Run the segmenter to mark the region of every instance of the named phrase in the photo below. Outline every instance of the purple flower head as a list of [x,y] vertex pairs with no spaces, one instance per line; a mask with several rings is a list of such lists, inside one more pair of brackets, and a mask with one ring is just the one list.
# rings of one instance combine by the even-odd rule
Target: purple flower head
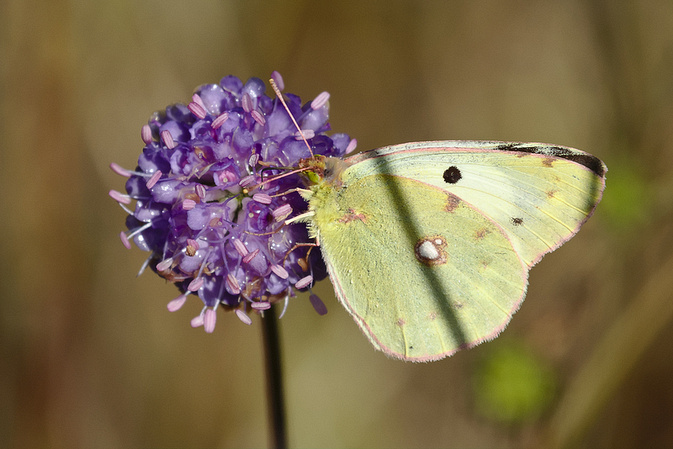
[[[327,93],[322,93],[311,102],[302,105],[299,96],[286,94],[287,106],[298,125],[298,129],[279,100],[265,95],[265,84],[256,77],[244,82],[230,75],[216,84],[203,85],[197,88],[189,105],[177,104],[153,114],[140,133],[145,144],[135,171],[126,170],[115,164],[110,165],[116,173],[127,177],[126,194],[110,190],[110,196],[120,204],[128,214],[125,231],[119,235],[128,249],[133,241],[140,249],[150,252],[147,264],[160,276],[176,284],[182,294],[167,304],[170,311],[178,310],[193,293],[205,304],[201,314],[192,320],[192,326],[203,326],[208,333],[214,330],[217,306],[234,311],[244,323],[251,324],[247,313],[266,310],[271,303],[295,296],[294,290],[307,290],[313,282],[325,278],[326,270],[318,248],[314,247],[304,223],[285,224],[287,220],[306,211],[307,203],[295,190],[306,187],[300,174],[283,175],[289,167],[298,167],[300,160],[312,157],[301,135],[305,137],[314,155],[341,157],[356,143],[344,134],[325,135],[329,131]],[[282,79],[274,72],[276,83],[282,87]],[[311,303],[319,304],[312,295]]]

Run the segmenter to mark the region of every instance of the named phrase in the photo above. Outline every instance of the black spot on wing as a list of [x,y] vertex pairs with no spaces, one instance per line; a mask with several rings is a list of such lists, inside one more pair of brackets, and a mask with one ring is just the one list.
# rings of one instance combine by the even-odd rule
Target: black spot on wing
[[523,218],[515,217],[514,217],[510,220],[512,220],[512,224],[516,226],[523,224]]
[[604,177],[606,171],[606,167],[600,159],[590,154],[568,148],[543,145],[534,145],[522,143],[503,143],[495,149],[505,151],[512,151],[524,153],[538,154],[566,159],[584,166],[592,171],[600,177]]
[[457,183],[462,177],[462,175],[459,169],[455,166],[452,166],[445,170],[443,174],[443,178],[446,183],[453,184]]

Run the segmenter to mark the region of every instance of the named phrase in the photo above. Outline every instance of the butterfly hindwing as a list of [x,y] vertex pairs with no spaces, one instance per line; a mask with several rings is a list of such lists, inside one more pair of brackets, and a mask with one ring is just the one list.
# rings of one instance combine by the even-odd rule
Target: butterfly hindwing
[[423,361],[438,359],[496,336],[504,327],[519,306],[525,292],[528,269],[516,254],[502,229],[477,210],[440,189],[414,180],[387,175],[371,175],[358,180],[341,190],[333,190],[329,199],[339,212],[328,222],[322,222],[319,212],[315,218],[320,231],[320,243],[337,296],[375,346],[391,356],[408,360]]

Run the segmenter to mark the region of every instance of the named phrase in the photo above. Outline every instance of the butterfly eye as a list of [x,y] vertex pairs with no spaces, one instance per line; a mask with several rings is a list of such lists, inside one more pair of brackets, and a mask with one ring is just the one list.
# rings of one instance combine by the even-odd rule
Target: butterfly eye
[[445,170],[443,174],[443,178],[446,183],[453,184],[457,183],[462,177],[460,170],[455,166],[452,166]]

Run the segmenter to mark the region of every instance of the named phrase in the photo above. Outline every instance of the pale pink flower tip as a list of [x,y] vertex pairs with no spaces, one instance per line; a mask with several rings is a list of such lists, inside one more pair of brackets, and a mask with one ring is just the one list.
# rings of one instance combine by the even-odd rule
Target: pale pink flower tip
[[319,109],[325,105],[328,101],[331,95],[327,92],[325,91],[321,93],[311,102],[311,109],[315,110]]
[[225,112],[217,117],[211,124],[212,129],[219,129],[228,119],[228,113]]
[[191,102],[188,104],[188,108],[193,115],[200,119],[204,119],[206,117],[207,113],[203,106],[200,104],[196,102]]
[[313,278],[312,275],[308,275],[296,282],[295,287],[298,289],[302,289],[309,286],[313,282]]
[[240,256],[245,257],[249,253],[246,246],[245,245],[241,240],[237,239],[233,239],[232,238],[234,247]]
[[271,79],[273,79],[276,84],[276,85],[281,92],[283,91],[285,87],[284,85],[284,81],[280,73],[276,71],[273,71],[271,75]]
[[126,177],[130,177],[132,173],[128,170],[113,162],[110,165],[111,170],[115,173],[122,176]]
[[249,315],[248,315],[243,311],[239,309],[236,309],[235,312],[238,318],[245,324],[250,325],[252,324],[252,320]]
[[193,209],[196,205],[196,203],[194,200],[190,199],[185,199],[182,204],[183,211],[184,210],[189,210]]
[[131,249],[131,245],[129,240],[125,232],[122,231],[120,234],[120,239],[122,242],[125,248],[130,249]]
[[204,278],[202,277],[198,277],[193,280],[189,284],[187,289],[192,292],[198,291],[202,286],[204,283]]
[[271,266],[271,271],[275,274],[282,279],[287,279],[289,276],[289,274],[285,268],[279,265],[275,264]]
[[148,144],[152,143],[152,133],[151,129],[149,125],[145,124],[141,129],[141,137],[144,143]]
[[322,300],[316,295],[312,293],[309,297],[309,299],[315,311],[321,316],[326,314],[327,310],[326,306]]
[[147,188],[150,189],[156,184],[161,177],[163,173],[159,170],[153,173],[153,174],[147,182],[146,185]]
[[168,149],[174,149],[176,145],[171,134],[169,130],[163,130],[161,133],[161,137],[165,145]]
[[250,113],[253,109],[253,105],[252,100],[249,94],[247,92],[242,95],[241,102],[243,108],[246,113]]
[[254,251],[246,255],[242,260],[242,262],[247,264],[251,262],[257,255],[260,252],[259,249],[255,249]]
[[204,316],[205,315],[201,314],[192,319],[190,323],[191,327],[196,328],[204,325]]
[[267,194],[263,193],[255,193],[252,198],[255,201],[262,204],[271,204],[272,200],[272,197]]
[[257,110],[253,110],[250,114],[251,114],[252,118],[259,124],[263,126],[265,125],[266,121],[266,120],[262,114],[258,111]]
[[159,272],[163,272],[167,270],[172,266],[173,260],[172,258],[168,258],[163,260],[156,265],[156,270]]
[[349,154],[355,150],[357,146],[357,141],[354,137],[353,139],[351,139],[346,149],[345,154]]
[[185,303],[187,298],[187,294],[182,294],[169,302],[167,306],[168,311],[173,312],[174,312],[180,309]]
[[295,133],[295,138],[296,140],[311,139],[316,136],[315,135],[315,131],[310,129],[304,129],[306,130],[301,130],[301,132],[297,131]]
[[109,196],[116,201],[123,204],[130,204],[131,202],[131,198],[127,195],[121,193],[115,190],[110,190],[109,192]]
[[206,197],[206,192],[207,194],[205,187],[201,184],[197,184],[195,188],[195,190],[200,199],[205,199]]
[[264,301],[260,301],[256,302],[253,302],[251,305],[252,308],[256,310],[268,310],[271,306],[272,305],[268,302]]
[[241,291],[240,286],[237,279],[234,277],[232,273],[228,273],[225,282],[226,286],[227,286],[230,293],[235,295],[240,294]]
[[204,328],[205,332],[209,333],[213,332],[215,327],[217,315],[216,316],[216,311],[213,309],[208,308],[205,312],[204,317]]
[[285,203],[281,206],[277,208],[272,211],[272,215],[274,218],[276,222],[280,222],[286,219],[292,212],[292,208],[290,204]]

